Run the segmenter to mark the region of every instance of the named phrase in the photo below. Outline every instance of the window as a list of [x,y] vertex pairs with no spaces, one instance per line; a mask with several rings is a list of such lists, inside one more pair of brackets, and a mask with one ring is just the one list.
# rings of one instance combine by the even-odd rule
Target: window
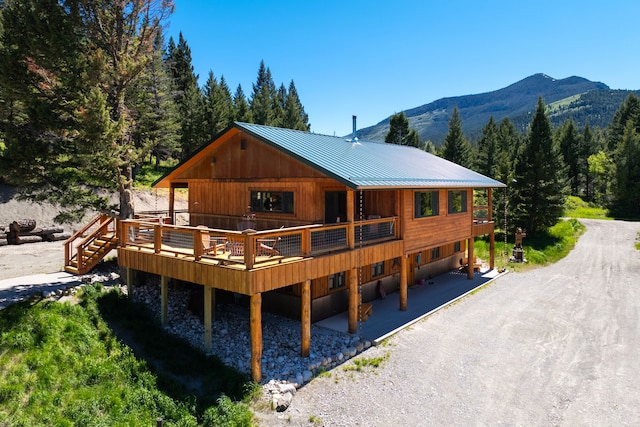
[[431,249],[431,258],[432,260],[437,259],[440,257],[440,248],[438,247]]
[[415,192],[414,207],[414,218],[420,218],[425,217],[434,216],[438,215],[439,211],[438,197],[438,191],[433,191],[431,192]]
[[459,191],[448,191],[448,212],[451,214],[466,212],[467,210],[467,192],[463,190]]
[[460,241],[458,241],[454,243],[454,252],[460,252],[461,250],[461,245]]
[[287,192],[283,191],[279,192],[271,191],[251,191],[251,207],[253,212],[267,212],[292,214],[294,205],[293,200],[293,192]]
[[380,276],[384,274],[384,262],[377,262],[379,263],[372,264],[372,277],[375,277]]
[[329,290],[334,290],[345,287],[345,272],[340,272],[329,276]]

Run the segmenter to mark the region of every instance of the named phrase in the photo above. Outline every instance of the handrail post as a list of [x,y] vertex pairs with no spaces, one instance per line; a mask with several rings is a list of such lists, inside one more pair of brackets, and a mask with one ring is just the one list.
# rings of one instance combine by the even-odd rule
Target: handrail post
[[203,249],[202,244],[203,238],[203,234],[209,232],[205,229],[193,229],[193,245],[194,257],[196,261],[200,261],[202,257]]
[[302,255],[306,257],[307,256],[308,256],[312,253],[311,234],[311,229],[307,228],[306,228],[302,231],[301,240],[302,238],[301,243]]
[[161,252],[162,244],[162,224],[156,224],[158,225],[154,225],[154,253],[158,254],[159,253]]
[[244,231],[243,230],[244,238],[244,262],[247,270],[252,269],[254,264],[255,248],[256,241],[255,234],[254,230],[249,229]]

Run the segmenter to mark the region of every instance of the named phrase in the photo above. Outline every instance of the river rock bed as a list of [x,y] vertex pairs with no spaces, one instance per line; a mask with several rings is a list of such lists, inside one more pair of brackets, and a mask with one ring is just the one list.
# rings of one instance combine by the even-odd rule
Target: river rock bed
[[[356,336],[311,325],[311,344],[309,357],[300,356],[301,327],[298,321],[263,312],[262,317],[262,328],[263,350],[261,363],[263,383],[284,382],[293,384],[298,387],[309,381],[319,372],[330,369],[370,347],[371,343]],[[207,354],[214,354],[226,364],[244,373],[250,374],[251,346],[248,308],[233,304],[216,304],[212,335],[212,350]],[[194,347],[204,350],[204,326],[199,317],[189,310],[190,290],[186,287],[174,286],[169,288],[167,331],[186,340]],[[159,278],[149,278],[146,285],[134,287],[133,300],[144,304],[159,317],[161,302]]]

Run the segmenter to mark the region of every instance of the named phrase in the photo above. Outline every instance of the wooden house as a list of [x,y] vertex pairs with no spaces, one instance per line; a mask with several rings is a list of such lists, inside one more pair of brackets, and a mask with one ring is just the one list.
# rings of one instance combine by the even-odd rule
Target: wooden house
[[[138,270],[162,276],[162,320],[166,322],[168,280],[176,279],[204,286],[205,347],[211,347],[212,310],[216,298],[227,292],[248,297],[252,346],[251,367],[254,380],[261,380],[262,310],[275,310],[301,320],[301,355],[309,355],[311,322],[348,310],[348,331],[353,332],[366,314],[366,303],[382,292],[397,292],[399,311],[407,308],[407,287],[417,281],[467,264],[468,277],[474,277],[473,237],[487,235],[490,239],[490,268],[494,263],[494,226],[491,209],[492,190],[504,184],[416,148],[236,122],[155,183],[155,188],[168,188],[170,193],[169,212],[120,222],[115,226],[99,222],[97,235],[106,236],[110,226],[116,229],[119,264],[132,272]],[[77,245],[81,254],[68,250],[68,264],[78,264],[91,252],[89,244]],[[188,210],[180,213],[173,208],[177,189],[188,192]],[[126,281],[134,281],[131,273]]]

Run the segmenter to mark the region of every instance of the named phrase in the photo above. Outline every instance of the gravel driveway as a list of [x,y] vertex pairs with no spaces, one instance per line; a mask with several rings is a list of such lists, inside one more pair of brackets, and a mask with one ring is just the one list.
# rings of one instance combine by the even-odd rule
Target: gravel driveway
[[633,247],[640,223],[613,221],[582,220],[588,229],[571,253],[557,264],[523,273],[508,273],[480,291],[437,313],[390,338],[387,344],[368,350],[354,360],[372,361],[379,357],[386,358],[381,366],[354,370],[353,360],[315,379],[297,392],[290,407],[283,413],[267,411],[258,413],[260,426],[497,426],[578,426],[593,425],[603,426],[640,425],[640,253]]

